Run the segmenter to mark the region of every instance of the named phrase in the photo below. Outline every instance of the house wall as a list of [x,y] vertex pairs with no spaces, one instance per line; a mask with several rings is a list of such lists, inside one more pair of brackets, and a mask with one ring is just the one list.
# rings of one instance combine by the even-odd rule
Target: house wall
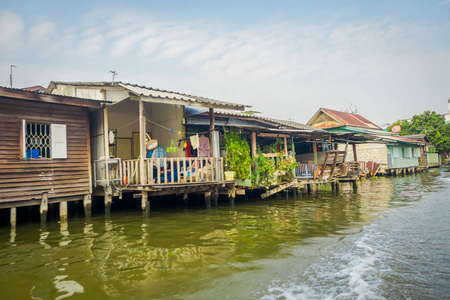
[[[178,147],[178,139],[185,137],[183,121],[184,111],[183,106],[151,103],[144,103],[145,114],[147,119],[146,126],[146,131],[150,134],[152,139],[157,139],[160,146],[166,149],[171,146],[172,138],[174,143],[180,150],[176,152],[168,152],[167,157],[181,157],[185,155],[182,146]],[[138,136],[139,128],[139,101],[128,99],[108,107],[109,130],[116,130],[116,136],[119,138],[131,138],[132,153],[134,158],[139,157],[139,140]],[[179,136],[179,131],[183,132]],[[173,134],[171,131],[173,128]]]
[[[90,193],[91,185],[90,181],[89,148],[89,121],[87,108],[38,102],[25,101],[14,99],[0,98],[0,205],[4,207],[39,204],[43,193],[48,193],[49,203],[67,197],[78,197],[82,200],[82,196]],[[46,158],[34,159],[23,159],[22,146],[22,119],[30,123],[51,124],[65,124],[67,132],[67,159],[50,159]]]
[[[375,163],[380,164],[380,168],[379,172],[384,173],[388,166],[387,151],[386,144],[367,143],[367,144],[356,144],[357,161],[370,161]],[[346,161],[354,161],[353,147],[350,144],[347,149]],[[345,144],[338,144],[338,150],[344,151],[346,146]]]
[[427,159],[428,165],[434,166],[436,165],[440,165],[441,163],[440,154],[438,153],[427,153]]
[[[420,152],[416,155],[415,156],[413,152],[413,157],[407,157],[407,155],[405,155],[405,150],[412,148],[412,149],[417,148],[419,148],[419,146],[413,145],[409,145],[405,146],[401,145],[389,145],[387,146],[388,152],[388,160],[389,168],[394,168],[392,169],[401,168],[419,167],[419,162]],[[399,149],[398,150],[399,157],[395,157],[395,148]]]

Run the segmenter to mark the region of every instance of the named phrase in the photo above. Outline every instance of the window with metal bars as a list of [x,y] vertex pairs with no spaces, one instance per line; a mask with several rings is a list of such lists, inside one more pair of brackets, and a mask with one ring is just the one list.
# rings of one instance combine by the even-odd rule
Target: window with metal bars
[[50,124],[26,123],[25,134],[25,153],[27,158],[51,158],[50,145]]

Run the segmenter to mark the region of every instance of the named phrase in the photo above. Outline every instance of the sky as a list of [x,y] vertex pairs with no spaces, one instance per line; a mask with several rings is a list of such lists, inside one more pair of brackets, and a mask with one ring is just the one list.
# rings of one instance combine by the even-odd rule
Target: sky
[[50,81],[112,81],[112,74],[108,71],[115,70],[118,74],[114,80],[226,101],[250,105],[264,116],[306,123],[320,107],[338,110],[356,112],[382,127],[401,119],[429,110],[448,114],[450,93],[450,0],[402,0],[392,1],[374,0],[360,1],[332,0],[296,1],[292,0],[162,1],[43,1],[3,0],[0,9],[0,86],[10,86],[10,71],[13,64],[13,87],[18,88],[37,85],[47,87]]

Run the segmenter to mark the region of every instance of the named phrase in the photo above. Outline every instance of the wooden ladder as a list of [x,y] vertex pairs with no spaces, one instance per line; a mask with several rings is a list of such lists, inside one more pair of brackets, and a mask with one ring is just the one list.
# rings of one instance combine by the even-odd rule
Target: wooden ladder
[[345,160],[347,151],[330,150],[325,153],[325,157],[320,173],[319,178],[323,180],[334,178],[346,172],[345,167]]

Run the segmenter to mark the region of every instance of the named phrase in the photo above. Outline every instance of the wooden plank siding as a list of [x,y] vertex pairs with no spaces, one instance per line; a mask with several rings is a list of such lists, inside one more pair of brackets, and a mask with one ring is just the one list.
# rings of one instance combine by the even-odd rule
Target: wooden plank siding
[[[4,207],[11,206],[20,206],[35,202],[41,199],[43,193],[48,193],[49,202],[68,197],[80,196],[80,200],[83,195],[89,194],[91,190],[90,175],[89,132],[89,117],[87,108],[79,106],[73,106],[49,103],[29,101],[0,97],[0,206]],[[67,159],[52,159],[48,158],[32,159],[23,159],[22,146],[22,122],[23,118],[28,123],[51,124],[65,124],[67,132]]]

